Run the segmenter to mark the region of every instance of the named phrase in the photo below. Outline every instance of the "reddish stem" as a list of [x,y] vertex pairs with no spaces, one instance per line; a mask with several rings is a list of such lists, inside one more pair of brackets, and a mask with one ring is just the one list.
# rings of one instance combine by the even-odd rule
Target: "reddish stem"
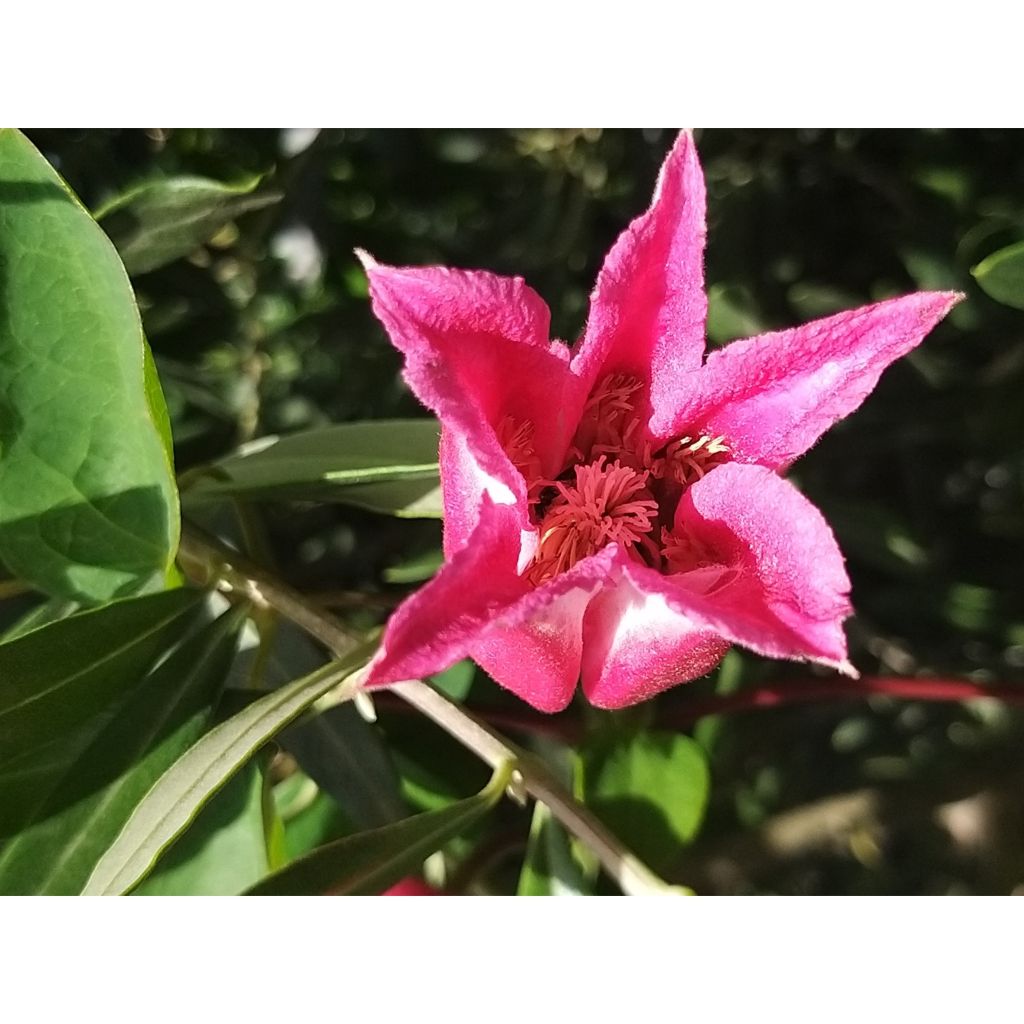
[[909,700],[934,701],[959,701],[982,698],[990,698],[1012,703],[1024,703],[1024,686],[1005,684],[979,684],[964,680],[929,678],[865,677],[858,680],[836,679],[791,680],[725,695],[717,695],[666,710],[659,716],[659,723],[676,728],[685,728],[706,716],[772,708],[788,704],[824,700],[857,700],[876,694]]
[[[854,681],[837,677],[829,679],[789,680],[731,694],[713,696],[660,708],[655,717],[655,727],[678,730],[687,729],[700,719],[708,716],[769,709],[791,704],[828,700],[860,700],[875,694],[910,700],[949,702],[983,698],[995,699],[1009,703],[1024,703],[1024,685],[1002,684],[979,684],[964,680],[931,678],[867,677]],[[469,709],[490,725],[500,729],[548,735],[571,743],[583,737],[581,721],[566,715],[548,715],[524,709],[492,709],[474,706]],[[407,706],[384,692],[374,694],[374,699],[390,710],[401,710]]]

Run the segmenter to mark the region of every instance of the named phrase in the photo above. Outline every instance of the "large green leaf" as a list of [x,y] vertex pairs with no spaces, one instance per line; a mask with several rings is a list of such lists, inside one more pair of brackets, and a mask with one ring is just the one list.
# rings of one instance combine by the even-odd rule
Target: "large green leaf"
[[642,732],[585,754],[584,787],[586,804],[655,871],[664,872],[677,859],[682,847],[694,838],[702,822],[708,801],[710,779],[705,755],[700,745],[685,735],[653,732]]
[[97,211],[96,216],[111,237],[128,271],[133,275],[150,271],[191,253],[241,214],[264,207],[278,201],[281,194],[272,192],[253,194],[261,179],[257,176],[237,184],[228,184],[201,177],[175,177],[148,182],[110,201]]
[[1024,241],[996,251],[972,269],[972,273],[984,291],[996,301],[1018,309],[1024,309]]
[[207,802],[258,749],[305,710],[364,664],[372,650],[366,647],[260,699],[211,730],[169,768],[142,799],[116,839],[97,864],[84,889],[85,894],[117,894],[129,891],[148,873],[157,857],[189,824]]
[[41,799],[28,824],[0,850],[0,894],[75,894],[80,892],[93,867],[156,779],[206,730],[232,658],[244,612],[229,612],[187,639],[133,691],[102,728],[42,789]]
[[315,895],[329,892],[338,895],[369,895],[381,892],[404,876],[419,869],[426,858],[483,816],[500,798],[508,782],[511,770],[507,767],[497,771],[484,789],[476,795],[440,810],[425,812],[381,828],[346,837],[322,847],[292,863],[249,890],[247,895]]
[[441,507],[438,474],[438,425],[432,419],[371,421],[337,425],[278,438],[264,438],[218,464],[214,473],[197,481],[186,494],[189,501],[220,499],[229,496],[312,499],[336,501],[403,517],[441,517]]
[[0,131],[0,557],[14,573],[51,594],[95,603],[164,583],[177,546],[179,519],[176,488],[166,442],[166,411],[155,375],[146,371],[147,349],[129,280],[113,246],[56,173],[22,134],[7,128]]
[[241,769],[209,802],[185,831],[161,856],[151,874],[133,891],[133,895],[234,895],[267,876],[270,870],[266,824],[264,818],[264,776],[258,755]]
[[159,653],[165,648],[168,636],[181,629],[184,618],[194,611],[204,596],[198,591],[178,590],[118,602],[45,625],[0,646],[0,775],[8,769],[27,770],[31,756],[52,743],[60,743],[68,733],[106,709],[121,695],[136,685]]

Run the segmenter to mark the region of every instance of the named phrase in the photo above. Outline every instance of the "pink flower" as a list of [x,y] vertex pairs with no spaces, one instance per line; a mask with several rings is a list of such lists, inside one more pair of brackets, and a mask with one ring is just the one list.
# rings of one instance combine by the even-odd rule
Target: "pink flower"
[[665,160],[650,208],[617,239],[598,275],[584,337],[572,348],[548,340],[549,308],[521,279],[440,268],[389,268],[364,255],[375,312],[406,359],[404,378],[442,423],[440,458],[445,514],[445,563],[433,580],[404,602],[389,622],[366,685],[379,686],[435,673],[468,656],[533,707],[554,713],[569,704],[579,679],[589,701],[602,708],[622,708],[712,670],[732,643],[768,656],[822,662],[854,676],[841,623],[851,612],[844,561],[824,517],[780,475],[834,423],[861,405],[886,366],[915,347],[961,297],[954,293],[917,293],[729,345],[703,359],[707,302],[703,286],[705,190],[693,140],[684,132]]

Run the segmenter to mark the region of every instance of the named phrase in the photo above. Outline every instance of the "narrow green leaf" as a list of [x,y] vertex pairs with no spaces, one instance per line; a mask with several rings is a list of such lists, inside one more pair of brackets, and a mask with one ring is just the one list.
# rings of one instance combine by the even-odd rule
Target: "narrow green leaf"
[[347,657],[262,698],[210,731],[180,758],[155,783],[96,866],[83,891],[86,895],[126,893],[146,875],[163,849],[186,828],[200,810],[254,752],[311,705],[364,665],[372,649],[366,646]]
[[506,766],[497,771],[484,789],[474,796],[440,810],[425,812],[384,827],[343,838],[311,852],[247,891],[246,895],[312,895],[330,892],[337,895],[367,895],[379,893],[410,872],[418,870],[426,858],[483,816],[498,802],[509,780],[512,767]]
[[9,128],[0,130],[0,536],[0,557],[15,574],[50,594],[95,603],[142,589],[163,586],[177,546],[179,524],[177,493],[166,444],[166,411],[155,375],[146,371],[147,349],[128,277],[111,243],[52,168],[24,136]]
[[148,182],[105,204],[95,215],[113,240],[128,271],[133,275],[148,272],[191,253],[234,219],[247,212],[265,207],[279,200],[281,194],[272,192],[253,194],[260,181],[259,175],[233,185],[201,177],[176,177]]
[[992,298],[1005,305],[1024,310],[1024,241],[997,251],[986,258],[973,268],[971,272],[985,292]]
[[70,615],[79,609],[78,603],[60,598],[49,598],[28,611],[7,627],[0,635],[0,643],[5,643],[15,639],[43,626],[64,618]]
[[526,856],[520,876],[517,896],[565,896],[588,895],[593,892],[594,879],[574,857],[570,837],[563,827],[553,818],[548,808],[541,803],[536,803],[534,810]]
[[286,731],[280,738],[281,746],[290,753],[320,788],[332,796],[355,825],[362,828],[371,828],[399,820],[407,815],[409,809],[401,796],[399,777],[385,745],[373,726],[364,720],[352,704],[343,704],[297,724]]
[[133,895],[156,896],[201,895],[233,895],[264,878],[270,870],[263,804],[264,774],[258,756],[251,759],[209,802],[189,826],[160,857],[153,871],[133,891]]
[[706,758],[701,747],[691,738],[679,734],[644,732],[618,741],[611,746],[585,753],[584,787],[585,803],[655,871],[664,872],[672,865],[683,847],[696,836],[706,810],[710,781]]
[[0,850],[0,894],[78,894],[96,863],[155,780],[206,731],[234,652],[244,612],[228,612],[187,639],[135,689],[96,735],[48,780],[40,780],[41,800],[28,824]]
[[217,464],[215,473],[198,480],[186,494],[186,500],[200,502],[235,496],[281,499],[288,498],[336,501],[402,517],[440,517],[441,511],[437,456],[438,428],[435,420],[422,419],[373,421],[337,425],[278,438],[264,438]]
[[70,731],[107,708],[114,700],[137,684],[158,654],[164,649],[168,636],[180,628],[185,617],[195,611],[203,598],[202,592],[179,590],[118,602],[54,622],[0,646],[0,774],[9,763],[20,762],[48,743],[59,741]]

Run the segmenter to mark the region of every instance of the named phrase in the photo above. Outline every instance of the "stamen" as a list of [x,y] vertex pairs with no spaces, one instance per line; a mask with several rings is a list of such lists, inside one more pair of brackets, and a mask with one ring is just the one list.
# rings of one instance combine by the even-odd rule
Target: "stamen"
[[666,447],[663,457],[652,466],[652,472],[657,478],[672,479],[686,487],[703,478],[708,471],[728,461],[731,454],[730,448],[724,442],[724,436],[713,437],[703,435],[697,439],[687,436],[671,443]]
[[669,574],[688,571],[709,566],[721,564],[721,561],[709,547],[692,537],[688,532],[663,529],[661,533],[662,554],[665,561],[664,571]]
[[[603,454],[615,457],[635,455],[642,431],[634,410],[642,384],[638,378],[623,374],[611,374],[599,381],[586,402],[570,453],[571,461],[588,461],[598,455]],[[622,461],[640,468],[643,460],[630,457]]]
[[607,465],[603,454],[594,462],[574,467],[575,486],[556,481],[557,494],[540,525],[540,538],[534,563],[526,572],[527,579],[537,585],[569,569],[583,558],[595,553],[607,544],[614,541],[635,554],[637,545],[657,551],[646,536],[651,531],[659,508],[647,488],[647,476],[617,462]]
[[536,454],[534,446],[534,427],[531,421],[518,421],[510,416],[505,416],[499,424],[496,432],[499,443],[514,466],[526,481],[528,502],[531,506],[537,503],[541,492],[548,483],[541,476],[540,461]]

